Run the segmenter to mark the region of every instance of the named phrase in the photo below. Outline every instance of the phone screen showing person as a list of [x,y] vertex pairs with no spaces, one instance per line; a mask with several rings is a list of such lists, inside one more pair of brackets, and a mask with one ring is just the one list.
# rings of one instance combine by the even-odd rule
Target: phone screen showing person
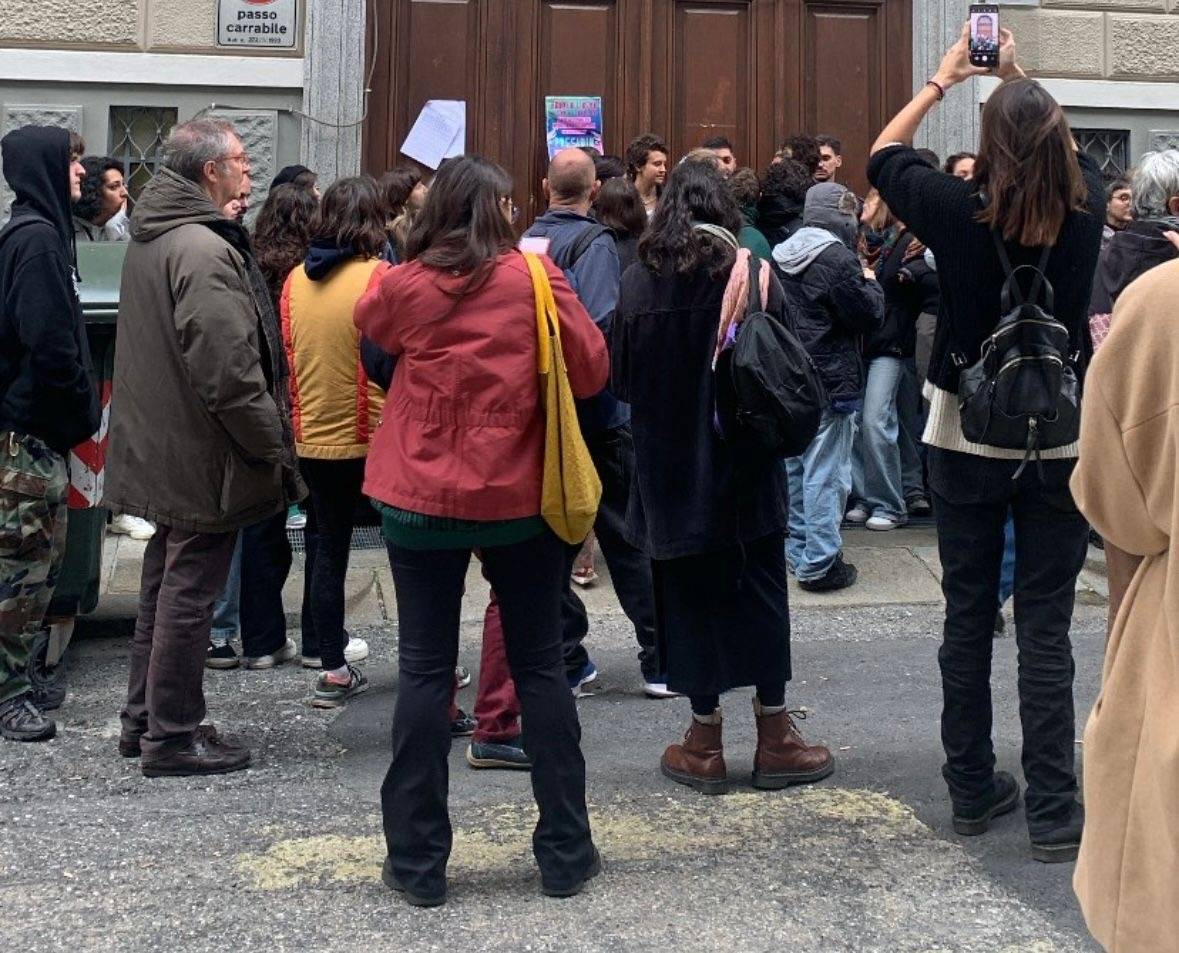
[[999,24],[999,8],[995,5],[971,4],[970,9],[970,63],[975,66],[990,68],[998,67],[999,59],[1000,29]]

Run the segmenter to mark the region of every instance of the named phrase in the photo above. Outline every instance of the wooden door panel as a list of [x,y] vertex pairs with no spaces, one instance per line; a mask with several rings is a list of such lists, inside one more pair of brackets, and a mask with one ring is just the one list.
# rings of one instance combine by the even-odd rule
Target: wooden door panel
[[868,189],[864,170],[872,141],[885,121],[886,87],[883,68],[886,55],[883,3],[816,4],[806,5],[804,28],[805,71],[804,78],[803,127],[814,134],[830,134],[842,139],[845,163],[839,179],[862,195]]
[[748,157],[750,148],[749,132],[755,123],[750,107],[753,95],[751,66],[754,60],[750,26],[751,1],[702,3],[698,0],[677,0],[672,20],[673,82],[669,136],[674,160],[709,137],[721,135],[731,140],[738,157]]

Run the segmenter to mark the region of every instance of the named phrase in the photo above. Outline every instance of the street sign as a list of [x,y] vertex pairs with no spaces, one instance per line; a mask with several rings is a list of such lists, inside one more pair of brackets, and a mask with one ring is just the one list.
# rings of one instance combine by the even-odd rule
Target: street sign
[[298,30],[298,0],[219,0],[217,39],[217,47],[240,48],[293,49],[297,46]]

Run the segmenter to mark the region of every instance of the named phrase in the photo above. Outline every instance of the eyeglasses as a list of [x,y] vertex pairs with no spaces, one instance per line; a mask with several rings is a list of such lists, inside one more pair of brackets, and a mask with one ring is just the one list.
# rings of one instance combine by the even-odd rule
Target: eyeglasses
[[246,171],[250,169],[250,157],[244,153],[219,156],[215,161],[220,162],[236,161],[240,163]]

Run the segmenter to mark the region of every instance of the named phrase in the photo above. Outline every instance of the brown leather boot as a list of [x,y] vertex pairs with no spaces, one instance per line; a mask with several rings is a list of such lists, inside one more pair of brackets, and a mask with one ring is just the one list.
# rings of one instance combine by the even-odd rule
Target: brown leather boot
[[764,714],[760,704],[755,697],[754,706],[758,738],[752,781],[754,788],[772,790],[800,784],[813,783],[829,776],[834,771],[834,758],[826,746],[808,746],[796,727],[790,712],[784,710],[775,714]]
[[720,710],[718,708],[705,724],[694,715],[682,744],[674,744],[668,747],[661,760],[661,769],[663,774],[674,781],[687,785],[705,794],[723,794],[728,792],[729,784],[722,746],[722,724]]

